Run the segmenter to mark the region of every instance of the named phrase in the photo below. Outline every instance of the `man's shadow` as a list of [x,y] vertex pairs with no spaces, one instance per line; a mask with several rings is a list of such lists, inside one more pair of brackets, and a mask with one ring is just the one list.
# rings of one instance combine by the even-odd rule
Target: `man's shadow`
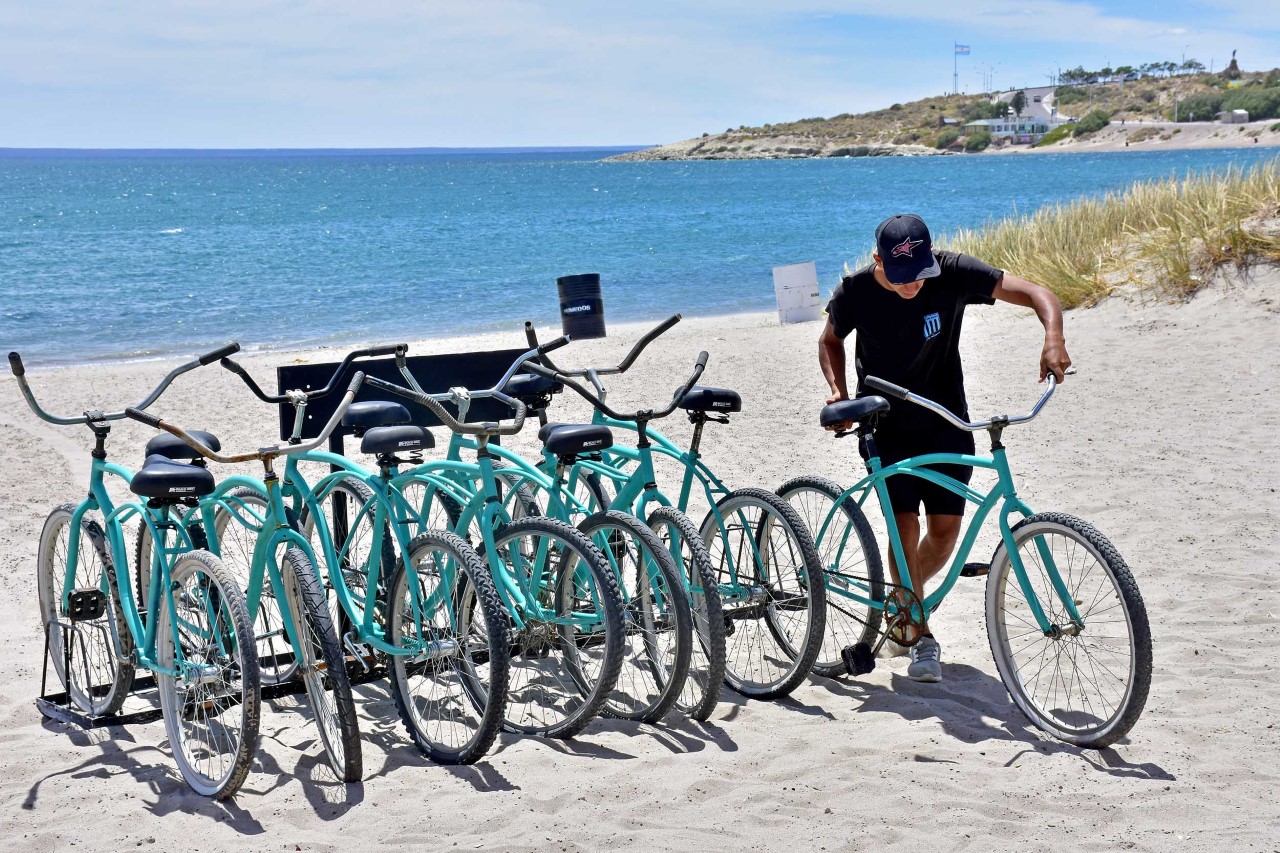
[[1177,777],[1151,762],[1135,764],[1125,761],[1114,748],[1090,749],[1059,741],[1033,725],[1012,702],[1002,681],[972,666],[946,663],[943,667],[944,680],[940,685],[916,682],[897,672],[892,673],[890,686],[854,680],[844,675],[838,679],[814,677],[812,682],[834,695],[857,700],[857,713],[890,713],[909,720],[936,719],[948,735],[965,742],[999,741],[1026,744],[1009,762],[1010,766],[1029,751],[1049,755],[1062,753],[1079,757],[1097,770],[1119,777],[1172,781]]

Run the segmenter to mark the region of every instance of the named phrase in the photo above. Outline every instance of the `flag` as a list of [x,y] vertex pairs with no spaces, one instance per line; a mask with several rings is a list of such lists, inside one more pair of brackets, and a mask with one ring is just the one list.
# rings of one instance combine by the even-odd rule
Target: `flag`
[[955,44],[955,55],[970,55],[970,46],[964,45]]

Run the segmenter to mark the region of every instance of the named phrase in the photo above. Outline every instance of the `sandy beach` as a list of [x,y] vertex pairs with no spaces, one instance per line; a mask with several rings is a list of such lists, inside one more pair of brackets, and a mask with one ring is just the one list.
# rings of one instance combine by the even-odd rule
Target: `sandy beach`
[[[855,679],[810,679],[785,701],[748,703],[726,689],[712,721],[698,725],[673,714],[654,727],[599,719],[573,742],[502,737],[489,757],[469,769],[432,766],[408,743],[383,683],[358,688],[365,766],[363,782],[341,786],[323,766],[316,733],[291,699],[272,702],[263,717],[261,754],[235,801],[221,804],[192,795],[174,767],[161,723],[88,732],[42,721],[32,702],[39,689],[41,644],[34,583],[36,537],[50,507],[79,499],[87,479],[89,432],[46,425],[28,411],[8,373],[0,382],[0,654],[9,679],[0,702],[0,847],[31,852],[79,849],[308,851],[374,848],[437,850],[865,850],[928,847],[934,851],[1275,850],[1280,836],[1274,793],[1280,778],[1280,601],[1275,577],[1280,555],[1280,470],[1269,448],[1280,416],[1279,273],[1273,270],[1216,281],[1184,305],[1115,299],[1066,315],[1066,341],[1078,367],[1037,421],[1004,437],[1022,495],[1033,508],[1075,513],[1092,521],[1112,539],[1133,569],[1151,618],[1156,669],[1146,711],[1127,739],[1101,753],[1067,746],[1040,733],[1014,708],[995,672],[982,618],[983,580],[963,580],[931,622],[942,643],[944,682],[934,686],[905,679],[906,659],[883,660],[874,673]],[[849,484],[861,474],[855,443],[835,440],[816,425],[826,391],[816,361],[817,322],[779,327],[775,314],[687,319],[655,344],[626,376],[611,384],[611,402],[633,408],[665,401],[703,348],[712,355],[703,383],[738,389],[745,408],[728,426],[710,425],[704,447],[708,463],[732,486],[776,486],[809,471]],[[972,414],[1021,413],[1034,402],[1041,329],[1030,312],[998,306],[969,310],[963,348]],[[150,411],[219,434],[225,449],[256,447],[275,438],[275,417],[231,375],[213,366],[183,377]],[[179,360],[28,371],[40,400],[55,413],[131,405]],[[617,362],[645,326],[613,325],[606,340],[573,344],[557,361],[580,366]],[[523,345],[517,316],[509,333],[413,345],[413,353],[497,349]],[[336,360],[342,349],[255,355],[243,361],[266,385],[282,362]],[[113,460],[136,466],[150,429],[123,421],[109,440]],[[552,411],[557,420],[588,417],[586,405],[562,395]],[[660,429],[685,441],[692,428],[673,416]],[[533,429],[513,446],[533,448]],[[988,533],[976,553],[992,550]]]

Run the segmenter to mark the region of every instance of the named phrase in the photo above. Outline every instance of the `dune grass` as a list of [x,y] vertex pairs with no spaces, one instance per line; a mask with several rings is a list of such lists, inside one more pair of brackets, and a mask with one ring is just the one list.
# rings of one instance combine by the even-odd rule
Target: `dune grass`
[[970,254],[1000,268],[1053,289],[1066,307],[1094,304],[1117,286],[1131,283],[1168,298],[1189,298],[1213,270],[1222,265],[1280,261],[1280,227],[1260,228],[1254,218],[1280,218],[1280,162],[1280,157],[1245,170],[1236,167],[1182,178],[1136,183],[1126,190],[1043,208],[1036,212],[989,223],[978,229],[963,229],[938,239],[938,246]]

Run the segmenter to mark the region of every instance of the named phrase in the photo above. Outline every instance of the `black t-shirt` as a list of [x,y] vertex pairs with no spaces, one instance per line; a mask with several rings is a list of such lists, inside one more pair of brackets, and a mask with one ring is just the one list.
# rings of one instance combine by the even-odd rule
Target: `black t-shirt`
[[[942,274],[927,280],[914,298],[906,299],[878,284],[872,265],[842,279],[826,309],[835,334],[842,339],[857,330],[855,361],[858,383],[855,397],[876,392],[864,390],[863,381],[867,375],[877,376],[944,405],[963,418],[968,418],[958,344],[966,304],[993,304],[992,294],[1004,273],[971,256],[947,251],[935,251]],[[906,401],[891,400],[892,408],[881,422],[882,429],[917,432],[931,432],[952,428],[935,413]]]

